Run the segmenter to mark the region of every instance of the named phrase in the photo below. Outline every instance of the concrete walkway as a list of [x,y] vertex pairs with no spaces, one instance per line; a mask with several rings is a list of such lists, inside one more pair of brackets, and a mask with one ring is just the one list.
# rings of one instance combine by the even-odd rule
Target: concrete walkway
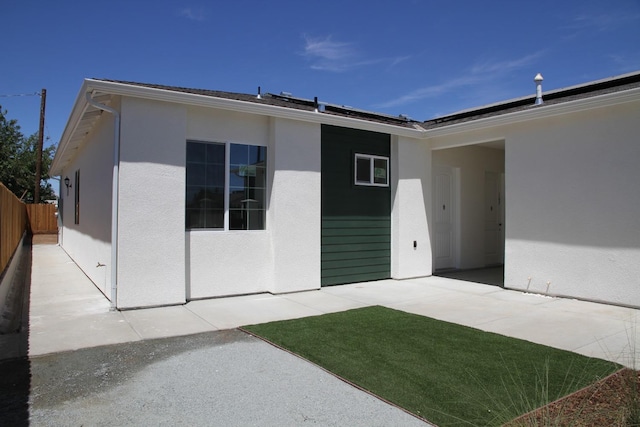
[[[111,344],[229,329],[244,325],[316,315],[373,305],[380,305],[526,340],[637,367],[640,359],[632,343],[640,343],[640,334],[637,328],[639,310],[575,300],[552,298],[506,290],[498,287],[439,277],[422,278],[398,281],[388,280],[323,288],[321,290],[281,295],[264,294],[194,301],[185,305],[118,312],[110,310],[110,304],[58,245],[34,245],[28,342],[28,355],[34,356]],[[11,357],[18,349],[4,344],[0,356]]]

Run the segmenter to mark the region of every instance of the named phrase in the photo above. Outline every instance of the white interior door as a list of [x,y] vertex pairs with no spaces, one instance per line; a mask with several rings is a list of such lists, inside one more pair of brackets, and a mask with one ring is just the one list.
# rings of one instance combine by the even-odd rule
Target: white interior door
[[504,183],[503,174],[497,172],[485,171],[485,206],[484,210],[485,234],[485,265],[494,265],[503,264],[504,260],[504,199],[503,195],[504,191]]
[[455,268],[455,174],[453,168],[443,165],[434,165],[433,181],[434,221],[434,269]]

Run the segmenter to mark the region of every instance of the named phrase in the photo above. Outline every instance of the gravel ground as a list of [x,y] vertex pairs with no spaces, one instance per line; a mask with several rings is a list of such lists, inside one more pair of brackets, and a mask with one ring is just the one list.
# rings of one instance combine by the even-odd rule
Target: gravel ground
[[56,426],[61,425],[128,425],[145,426],[155,425],[292,426],[308,425],[327,426],[426,426],[422,421],[351,386],[307,362],[237,330],[231,330],[190,336],[147,341],[89,349],[0,363],[0,425]]

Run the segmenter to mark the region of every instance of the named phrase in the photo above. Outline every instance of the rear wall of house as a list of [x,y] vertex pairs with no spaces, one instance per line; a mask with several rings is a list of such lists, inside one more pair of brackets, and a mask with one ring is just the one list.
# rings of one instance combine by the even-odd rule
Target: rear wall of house
[[506,156],[507,234],[505,284],[513,288],[564,295],[628,305],[640,306],[640,190],[640,145],[637,138],[640,133],[640,103],[630,103],[620,106],[569,115],[547,120],[527,129],[507,142]]
[[[438,148],[456,147],[496,140],[505,140],[505,239],[505,286],[509,288],[640,307],[640,192],[637,187],[640,182],[640,145],[637,138],[640,133],[640,103],[635,102],[577,112],[556,114],[552,117],[533,119],[523,122],[466,131],[431,139],[432,146]],[[441,155],[434,151],[434,163]]]

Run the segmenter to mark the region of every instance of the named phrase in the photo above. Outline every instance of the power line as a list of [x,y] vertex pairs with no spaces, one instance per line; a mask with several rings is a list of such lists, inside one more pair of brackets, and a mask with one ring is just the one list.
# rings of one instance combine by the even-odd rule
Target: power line
[[41,93],[39,92],[34,92],[36,93],[17,94],[0,94],[0,97],[16,97],[35,96],[41,96]]

